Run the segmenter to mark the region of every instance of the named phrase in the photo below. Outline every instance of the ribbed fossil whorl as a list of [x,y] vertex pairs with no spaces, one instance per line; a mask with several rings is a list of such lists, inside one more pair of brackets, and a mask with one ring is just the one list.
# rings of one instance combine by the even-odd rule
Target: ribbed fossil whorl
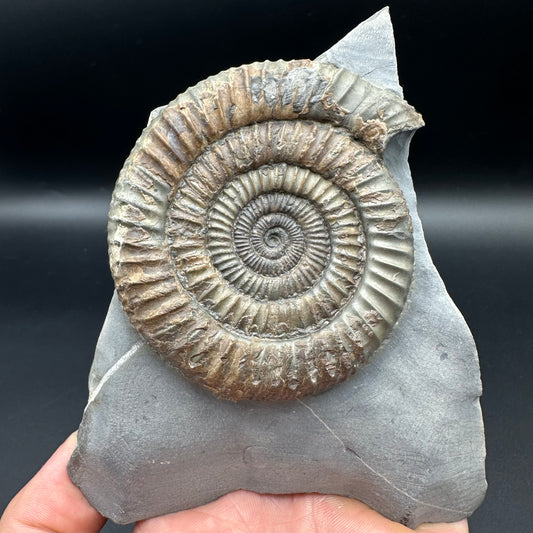
[[168,363],[219,396],[231,399],[279,400],[320,392],[345,379],[365,363],[394,326],[406,301],[413,265],[413,245],[409,214],[400,190],[383,163],[382,153],[390,137],[401,130],[412,130],[423,124],[419,114],[395,93],[375,87],[354,74],[334,66],[305,60],[257,63],[225,71],[189,89],[152,118],[129,157],[117,182],[110,211],[109,246],[111,267],[120,299],[134,326]]

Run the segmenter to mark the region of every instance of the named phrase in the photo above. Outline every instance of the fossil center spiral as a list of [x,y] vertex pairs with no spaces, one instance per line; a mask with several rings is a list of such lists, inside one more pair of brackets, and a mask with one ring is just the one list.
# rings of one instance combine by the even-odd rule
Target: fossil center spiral
[[306,245],[305,234],[300,221],[295,216],[298,210],[297,204],[302,209],[310,206],[303,204],[304,200],[277,193],[264,195],[250,202],[243,210],[235,222],[233,230],[235,249],[244,264],[256,272],[265,276],[278,276],[293,268],[300,260],[305,251]]
[[[199,201],[194,170],[186,175],[169,208],[168,241],[178,277],[200,305],[216,320],[232,330],[245,335],[268,339],[297,337],[324,327],[349,301],[360,281],[365,259],[365,237],[356,205],[340,187],[311,170],[285,163],[265,164],[243,173],[232,169],[232,159],[224,160],[224,172],[216,189],[206,192],[205,207],[197,212],[206,237],[191,235],[184,209],[194,193]],[[205,165],[204,158],[214,158],[214,151],[206,153],[192,166]],[[302,297],[310,311],[302,313]],[[250,129],[239,134],[252,134]]]

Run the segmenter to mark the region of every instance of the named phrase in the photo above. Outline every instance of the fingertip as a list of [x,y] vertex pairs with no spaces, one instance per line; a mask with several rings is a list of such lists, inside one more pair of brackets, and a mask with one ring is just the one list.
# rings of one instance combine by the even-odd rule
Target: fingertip
[[[346,532],[351,531],[371,531],[374,533],[405,533],[409,530],[403,526],[386,518],[364,503],[358,500],[340,496],[330,495],[321,497],[317,504],[316,508],[321,516],[325,519],[324,527],[324,531]],[[333,526],[333,528],[328,529],[327,526]]]
[[73,445],[75,446],[77,443],[77,438],[78,430],[77,430],[72,433],[69,436],[66,440],[65,442],[72,446]]
[[468,533],[469,529],[467,520],[466,518],[460,521],[451,523],[428,523],[422,524],[417,527],[415,531],[421,533]]
[[[372,532],[378,532],[385,531],[388,533],[404,533],[411,530],[395,522],[390,521],[362,502],[357,500],[345,497],[332,495],[330,496],[325,496],[323,501],[332,509],[334,509],[345,518],[347,518],[354,524],[371,524],[373,527]],[[414,530],[419,533],[468,533],[468,527],[467,518],[460,521],[452,523],[426,523],[420,525]]]

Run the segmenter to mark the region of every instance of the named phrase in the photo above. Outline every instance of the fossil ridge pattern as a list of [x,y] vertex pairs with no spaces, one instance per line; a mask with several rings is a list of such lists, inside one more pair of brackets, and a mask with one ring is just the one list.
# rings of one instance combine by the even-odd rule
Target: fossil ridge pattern
[[111,204],[109,224],[109,251],[111,268],[119,297],[134,326],[169,364],[219,396],[233,400],[283,400],[323,391],[348,377],[364,364],[392,330],[405,304],[413,271],[413,243],[409,214],[400,189],[384,165],[382,155],[389,139],[399,131],[416,129],[423,124],[420,115],[395,93],[376,87],[352,73],[329,64],[300,60],[257,63],[231,69],[211,77],[180,95],[153,118],[138,141],[119,176]]

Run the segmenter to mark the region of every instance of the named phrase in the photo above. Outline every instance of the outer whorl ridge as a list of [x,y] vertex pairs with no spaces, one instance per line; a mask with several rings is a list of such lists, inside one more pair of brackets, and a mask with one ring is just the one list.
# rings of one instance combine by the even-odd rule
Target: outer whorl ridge
[[322,391],[347,378],[365,363],[394,326],[406,301],[413,267],[413,245],[409,214],[400,190],[384,165],[381,155],[392,134],[422,126],[421,117],[395,93],[377,88],[356,75],[333,66],[304,60],[257,63],[225,71],[194,86],[164,108],[148,125],[125,164],[116,185],[110,210],[109,235],[110,264],[119,296],[135,327],[168,363],[219,396],[230,399],[274,400],[289,399]]

